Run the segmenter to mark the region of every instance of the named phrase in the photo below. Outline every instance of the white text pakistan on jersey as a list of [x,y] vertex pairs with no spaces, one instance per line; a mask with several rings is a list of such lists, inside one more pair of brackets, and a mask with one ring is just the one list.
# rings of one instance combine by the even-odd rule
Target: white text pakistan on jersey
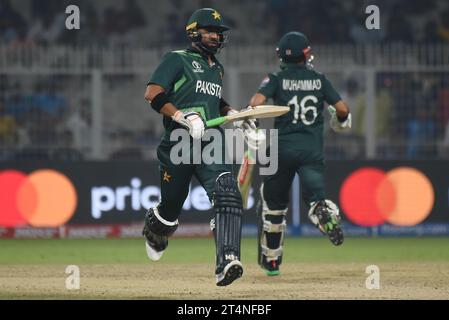
[[221,92],[222,88],[220,85],[206,81],[198,80],[197,79],[195,92],[197,93],[201,93],[210,95],[215,96],[219,98],[221,98]]

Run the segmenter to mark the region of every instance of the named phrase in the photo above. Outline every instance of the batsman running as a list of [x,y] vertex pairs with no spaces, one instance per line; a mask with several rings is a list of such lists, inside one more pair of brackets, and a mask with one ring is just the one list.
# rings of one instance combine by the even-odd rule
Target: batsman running
[[302,197],[308,208],[308,215],[313,224],[337,246],[343,244],[343,235],[340,225],[339,208],[325,196],[324,173],[325,167],[323,153],[324,101],[329,104],[328,109],[331,115],[330,126],[336,132],[351,129],[351,115],[348,107],[325,76],[314,70],[310,63],[313,58],[308,40],[305,35],[299,32],[289,32],[281,38],[276,51],[280,61],[280,71],[270,74],[264,78],[257,93],[253,96],[250,102],[251,106],[261,105],[271,98],[276,105],[285,105],[291,107],[289,112],[275,119],[275,129],[278,129],[278,170],[276,174],[266,177],[261,187],[261,204],[259,213],[258,262],[269,276],[280,275],[279,269],[283,256],[283,245],[286,228],[286,217],[291,185],[296,173],[300,176],[302,188]]
[[[166,131],[156,152],[160,163],[161,201],[157,206],[149,209],[145,216],[143,234],[146,240],[147,257],[155,261],[159,260],[168,245],[168,239],[178,228],[178,218],[189,191],[189,185],[193,176],[197,178],[206,191],[213,205],[215,218],[211,220],[216,246],[216,285],[225,287],[243,275],[243,267],[240,261],[241,237],[242,201],[231,166],[223,160],[220,164],[174,164],[170,158],[170,151],[177,141],[170,141],[170,135],[173,130],[183,128],[188,130],[191,139],[201,139],[206,130],[205,123],[209,120],[236,113],[222,97],[222,85],[224,69],[215,56],[225,45],[229,28],[224,24],[220,13],[210,8],[203,8],[194,12],[188,21],[186,28],[187,37],[191,42],[189,49],[169,52],[153,73],[146,90],[145,97],[155,111],[163,115],[163,123]],[[255,128],[254,120],[244,120],[233,123],[240,128]],[[207,145],[202,141],[200,146],[203,148]],[[190,153],[192,153],[192,143],[190,143]],[[223,130],[218,129],[224,135]],[[223,149],[225,145],[223,137]]]

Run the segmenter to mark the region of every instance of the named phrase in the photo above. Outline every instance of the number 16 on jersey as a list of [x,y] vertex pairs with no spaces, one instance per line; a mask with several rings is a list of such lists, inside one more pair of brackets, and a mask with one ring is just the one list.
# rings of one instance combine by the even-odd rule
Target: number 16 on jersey
[[[315,104],[319,101],[315,96],[311,95],[305,96],[298,104],[298,96],[295,95],[287,104],[294,107],[293,118],[292,124],[297,124],[299,119],[304,125],[312,125],[315,121],[318,115],[317,108],[313,105],[305,106],[310,101]],[[312,119],[307,119],[306,115],[309,111],[312,112]]]

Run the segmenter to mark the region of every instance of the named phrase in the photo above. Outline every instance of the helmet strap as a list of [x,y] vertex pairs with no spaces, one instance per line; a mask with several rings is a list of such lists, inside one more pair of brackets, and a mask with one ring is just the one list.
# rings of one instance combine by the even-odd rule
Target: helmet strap
[[220,41],[216,47],[209,46],[203,43],[202,38],[203,40],[202,34],[198,31],[192,31],[188,33],[188,35],[189,39],[195,44],[198,49],[202,51],[203,54],[210,55],[214,55],[220,52],[220,51],[224,46],[226,42],[227,38],[225,34],[220,34]]

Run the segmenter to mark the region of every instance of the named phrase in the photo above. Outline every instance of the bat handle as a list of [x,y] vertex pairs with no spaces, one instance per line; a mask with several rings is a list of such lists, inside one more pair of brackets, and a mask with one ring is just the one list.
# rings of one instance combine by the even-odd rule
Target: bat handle
[[226,118],[224,117],[217,117],[219,118],[212,119],[207,121],[206,124],[207,127],[215,127],[225,123],[226,122]]

